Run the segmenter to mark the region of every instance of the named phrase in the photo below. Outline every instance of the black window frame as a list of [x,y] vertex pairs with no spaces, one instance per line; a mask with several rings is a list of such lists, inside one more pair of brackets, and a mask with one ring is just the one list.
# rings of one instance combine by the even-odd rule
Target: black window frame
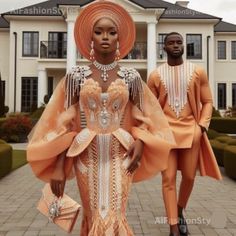
[[[232,41],[231,42],[231,60],[236,60],[236,41],[234,40]],[[233,49],[233,43],[235,45]]]
[[[219,110],[225,110],[227,107],[227,84],[223,82],[221,83],[217,83],[217,105]],[[221,95],[219,89],[220,89],[220,85],[223,85],[224,89],[223,94]],[[223,98],[221,102],[220,99],[221,99],[220,96],[223,96]]]
[[[66,59],[67,57],[67,43],[68,45],[67,38],[68,32],[66,31],[49,31],[48,34],[48,58]],[[56,41],[51,39],[50,35],[51,35],[54,34],[58,36],[58,38],[62,37],[60,38],[62,39],[57,39]],[[50,49],[51,47],[51,51]],[[64,37],[65,36],[67,37]]]
[[[21,78],[21,112],[32,112],[36,107],[37,109],[38,103],[38,77],[30,77],[24,76],[22,77]],[[26,90],[24,95],[24,85],[25,86],[28,86],[24,84],[23,80],[27,80],[30,81],[29,85],[30,89],[29,87],[30,94],[27,94],[27,92]],[[23,104],[27,102],[27,100],[28,99],[24,99],[24,96],[27,98],[27,96],[29,96],[29,106],[25,106],[27,105]],[[36,92],[34,95],[34,84],[36,87]],[[37,81],[35,85],[33,80]],[[25,89],[28,90],[28,88]],[[35,97],[35,101],[34,99]]]
[[[217,59],[220,60],[226,60],[227,58],[227,41],[225,40],[218,40],[217,43]],[[220,48],[219,45],[221,44],[219,43],[224,43],[225,46],[224,50],[225,48],[224,57],[220,57],[220,50],[219,52]]]
[[[23,31],[22,34],[22,56],[25,57],[38,57],[39,55],[39,32],[37,31]],[[36,34],[38,35],[37,40],[37,49],[36,51],[38,52],[34,52],[34,36],[33,38],[32,36],[33,40],[30,44],[31,44],[31,48],[30,49],[31,53],[27,54],[25,52],[25,39],[24,35],[26,34],[30,34],[28,33],[32,34]]]
[[[202,60],[203,55],[202,54],[203,49],[202,48],[202,34],[186,34],[186,57],[187,59],[196,60]],[[199,36],[200,38],[200,55],[189,55],[189,49],[190,51],[188,44],[188,37],[191,36]]]
[[232,83],[232,107],[236,107],[236,83]]

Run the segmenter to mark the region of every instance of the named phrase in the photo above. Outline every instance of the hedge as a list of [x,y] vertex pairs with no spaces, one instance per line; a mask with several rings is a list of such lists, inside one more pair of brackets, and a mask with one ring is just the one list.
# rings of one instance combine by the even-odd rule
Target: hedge
[[226,134],[222,133],[220,133],[212,129],[210,129],[207,131],[207,135],[209,139],[214,139],[221,136],[226,136]]
[[236,118],[226,118],[214,117],[211,119],[210,128],[211,129],[212,129],[219,132],[224,133],[232,134],[236,134]]
[[34,120],[38,120],[41,116],[45,108],[46,107],[42,106],[40,107],[32,113],[30,114],[30,118]]
[[224,150],[227,145],[227,144],[219,142],[221,141],[215,140],[210,140],[211,145],[216,158],[217,162],[219,166],[224,166]]
[[12,165],[12,147],[9,145],[5,143],[2,143],[5,141],[1,141],[0,146],[0,178],[6,175],[11,171]]
[[236,139],[232,139],[226,144],[231,145],[235,145],[236,147]]
[[5,122],[7,118],[3,117],[1,117],[0,120],[0,126]]
[[225,148],[224,159],[224,163],[225,173],[231,178],[236,180],[236,146],[228,146]]
[[228,136],[220,136],[214,139],[224,144],[230,144],[228,143],[232,142],[233,138],[232,140],[232,137]]

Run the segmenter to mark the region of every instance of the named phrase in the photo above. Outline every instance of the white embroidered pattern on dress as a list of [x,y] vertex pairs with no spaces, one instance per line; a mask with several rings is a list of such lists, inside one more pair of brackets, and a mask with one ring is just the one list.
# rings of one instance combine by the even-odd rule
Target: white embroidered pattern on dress
[[161,66],[157,69],[160,76],[161,81],[164,85],[167,93],[168,95],[168,103],[177,116],[177,118],[179,117],[182,110],[186,104],[187,102],[187,93],[188,89],[195,67],[192,63],[185,61],[184,63],[178,66],[170,66],[166,63]]
[[120,160],[120,149],[119,151],[120,144],[118,140],[114,138],[113,139],[113,143],[112,141],[113,147],[112,149],[114,153],[113,156],[113,161],[114,161],[113,165],[114,181],[112,181],[112,187],[115,188],[112,192],[113,192],[113,196],[114,195],[112,199],[113,203],[113,208],[119,210],[117,209],[121,209],[122,199],[122,182]]
[[122,206],[122,184],[121,161],[120,142],[114,137],[110,134],[99,134],[92,142],[88,148],[88,167],[85,169],[82,162],[78,162],[78,167],[82,174],[88,172],[90,207],[92,211],[98,211],[99,215],[104,219],[110,211],[120,211]]
[[76,137],[76,140],[78,144],[81,144],[85,142],[88,138],[90,134],[90,130],[87,128],[83,129],[81,132],[80,131]]
[[110,150],[111,134],[100,134],[96,136],[98,137],[97,138],[98,158],[99,159],[98,164],[98,184],[99,182],[98,191],[98,205],[100,214],[103,219],[104,219],[109,211],[110,187],[110,158]]
[[95,209],[97,209],[97,196],[96,196],[98,192],[98,175],[97,171],[98,165],[98,157],[96,147],[97,149],[96,141],[92,141],[88,148],[88,178],[89,190],[89,194],[90,202],[89,200],[90,205],[90,209],[93,211]]
[[109,96],[109,94],[107,93],[101,93],[101,101],[102,107],[100,113],[98,115],[98,120],[101,128],[105,130],[111,123],[111,120],[112,114],[109,113],[107,109],[107,103]]

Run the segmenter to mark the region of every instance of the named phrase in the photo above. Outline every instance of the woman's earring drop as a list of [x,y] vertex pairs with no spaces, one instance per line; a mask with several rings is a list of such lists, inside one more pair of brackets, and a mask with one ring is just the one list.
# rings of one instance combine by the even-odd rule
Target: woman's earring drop
[[115,59],[117,62],[120,58],[120,54],[119,45],[119,41],[117,41],[117,44],[116,55]]
[[90,56],[90,60],[93,61],[94,59],[94,41],[91,41],[91,45]]

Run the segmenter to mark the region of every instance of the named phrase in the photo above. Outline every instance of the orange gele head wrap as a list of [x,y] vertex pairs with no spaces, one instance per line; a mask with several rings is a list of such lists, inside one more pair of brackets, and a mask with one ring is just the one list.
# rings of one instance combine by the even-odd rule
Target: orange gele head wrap
[[136,33],[135,26],[134,22],[129,14],[124,8],[119,5],[109,1],[103,0],[99,0],[101,1],[96,1],[83,9],[77,18],[75,25],[74,31],[74,35],[76,44],[79,51],[85,58],[89,59],[90,57],[91,44],[93,27],[98,20],[102,18],[108,18],[112,20],[116,25],[118,29],[119,48],[120,52],[120,58],[125,57],[133,47]]

